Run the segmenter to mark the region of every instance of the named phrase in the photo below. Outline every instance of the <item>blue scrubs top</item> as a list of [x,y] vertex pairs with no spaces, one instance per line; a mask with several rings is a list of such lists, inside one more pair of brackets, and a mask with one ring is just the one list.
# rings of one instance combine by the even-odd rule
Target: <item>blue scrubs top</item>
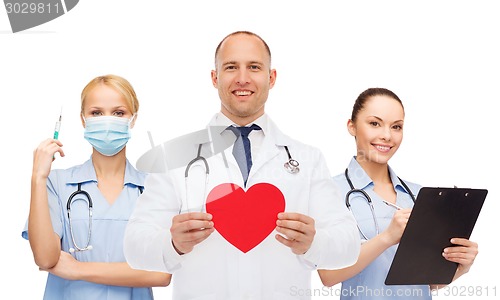
[[[121,193],[111,206],[98,189],[96,173],[91,158],[83,164],[64,170],[52,170],[47,181],[48,200],[53,229],[61,238],[61,248],[68,253],[70,248],[75,248],[71,238],[67,212],[67,203],[71,194],[76,191],[79,183],[81,183],[81,189],[89,193],[93,203],[92,231],[90,244],[94,249],[71,253],[77,260],[83,262],[126,262],[123,251],[123,239],[126,225],[133,210],[137,199],[144,186],[145,174],[136,170],[127,160],[124,179],[124,187]],[[111,286],[92,283],[85,281],[76,281],[66,280],[49,273],[45,290],[44,299],[50,300],[59,299],[111,299],[115,300],[142,299],[153,299],[152,288],[138,288]],[[71,216],[73,232],[77,245],[81,248],[86,246],[88,237],[89,223],[88,206],[83,195],[74,197],[71,207]],[[22,235],[25,239],[29,239],[27,221]]]
[[[387,249],[370,264],[365,269],[355,276],[343,282],[341,289],[341,299],[421,299],[431,299],[431,292],[428,285],[385,285],[385,280],[396,251],[398,244]],[[374,192],[374,183],[358,163],[354,157],[351,161],[348,167],[348,172],[354,188],[363,190],[371,197],[380,232],[384,231],[389,225],[396,208],[388,206],[382,202],[382,198]],[[351,210],[362,232],[370,239],[377,235],[372,213],[365,197],[360,193],[351,193],[350,198]],[[413,201],[410,196],[401,183],[394,171],[389,167],[389,174],[395,190],[397,194],[396,204],[403,208],[408,208],[413,207]],[[346,195],[351,189],[343,172],[334,177],[335,182],[339,185],[342,195]],[[416,198],[421,186],[405,181],[411,192]],[[360,234],[362,241],[364,239]]]

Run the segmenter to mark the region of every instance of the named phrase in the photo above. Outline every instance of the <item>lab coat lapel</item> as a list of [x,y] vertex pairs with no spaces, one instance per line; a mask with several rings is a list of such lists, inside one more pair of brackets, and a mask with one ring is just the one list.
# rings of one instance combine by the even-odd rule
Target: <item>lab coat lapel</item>
[[[220,156],[223,164],[227,164],[230,173],[229,178],[226,179],[234,182],[242,187],[244,186],[243,179],[239,166],[236,161],[232,153],[232,149],[234,145],[236,138],[233,133],[224,129],[226,126],[221,124],[217,122],[217,118],[218,114],[215,114],[208,124],[208,126],[213,128],[215,130],[209,130],[211,135],[212,143],[215,143],[223,141],[223,144],[217,145],[212,144],[212,149],[216,152],[216,156]],[[218,139],[217,135],[225,135],[231,137],[228,141],[225,137],[219,141],[214,140]],[[224,174],[226,174],[226,167],[220,170],[224,170]],[[224,154],[224,158],[222,158],[222,151]],[[214,169],[213,172],[217,172]],[[224,150],[221,151],[222,147]]]
[[267,163],[280,154],[280,150],[281,146],[285,145],[289,145],[290,141],[288,137],[282,133],[272,121],[268,118],[268,132],[266,133],[260,149],[260,152],[253,164],[251,171],[250,169],[249,179],[263,167]]
[[279,154],[279,150],[274,140],[273,139],[266,136],[263,141],[262,145],[261,146],[260,152],[256,159],[253,163],[251,170],[250,169],[249,179],[261,168],[268,162],[278,155]]
[[[285,145],[290,145],[292,140],[280,131],[273,121],[269,118],[267,118],[268,125],[267,131],[264,138],[258,155],[253,162],[253,164],[249,174],[248,181],[250,181],[251,177],[255,174],[270,161],[277,156]],[[243,180],[239,167],[232,153],[232,145],[224,151],[232,173],[237,171],[242,184]],[[209,123],[209,126],[221,126],[217,122],[217,115],[216,113]]]

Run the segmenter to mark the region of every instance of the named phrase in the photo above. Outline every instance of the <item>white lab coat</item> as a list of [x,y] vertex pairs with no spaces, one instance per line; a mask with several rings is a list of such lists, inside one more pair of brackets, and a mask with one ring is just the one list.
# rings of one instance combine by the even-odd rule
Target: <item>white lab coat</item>
[[[246,191],[255,183],[271,183],[280,189],[285,198],[285,211],[306,214],[314,219],[316,232],[311,248],[303,255],[294,255],[290,249],[277,241],[275,230],[257,246],[246,253],[239,250],[228,242],[216,231],[208,238],[196,246],[192,252],[179,256],[172,246],[170,230],[172,218],[189,206],[191,212],[194,206],[192,199],[206,199],[198,195],[207,194],[214,187],[222,183],[233,182],[243,187],[243,179],[230,148],[225,150],[226,166],[223,155],[219,153],[207,159],[210,170],[206,186],[203,167],[193,167],[187,185],[184,176],[185,168],[178,168],[162,174],[150,174],[145,183],[145,190],[139,199],[127,227],[124,240],[125,257],[132,268],[173,273],[173,299],[311,299],[311,272],[317,268],[329,269],[346,267],[356,262],[360,249],[360,240],[352,213],[348,211],[330,174],[323,156],[319,150],[296,141],[283,134],[266,115],[260,118],[265,135],[249,175]],[[290,175],[283,165],[288,159],[284,145],[288,146],[291,156],[300,163],[300,173]],[[220,114],[216,114],[209,126],[220,125]],[[189,186],[189,203],[186,202],[186,185]]]

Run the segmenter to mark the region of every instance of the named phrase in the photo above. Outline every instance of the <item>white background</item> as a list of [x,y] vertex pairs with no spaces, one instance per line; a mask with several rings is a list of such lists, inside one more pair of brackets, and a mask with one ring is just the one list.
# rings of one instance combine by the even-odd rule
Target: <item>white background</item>
[[[128,159],[133,163],[150,147],[147,131],[151,132],[156,143],[203,128],[219,107],[217,91],[211,85],[210,76],[215,48],[224,35],[236,30],[251,30],[262,36],[270,45],[278,75],[276,87],[271,91],[266,110],[282,130],[293,137],[321,148],[334,175],[343,171],[354,153],[355,145],[345,126],[356,96],[368,87],[387,87],[400,96],[406,108],[405,141],[390,164],[402,178],[428,186],[456,186],[489,189],[489,194],[471,238],[479,243],[480,252],[470,273],[453,283],[457,290],[482,288],[483,296],[500,293],[496,273],[499,267],[496,245],[499,207],[498,166],[498,117],[500,54],[499,38],[500,22],[497,1],[305,1],[114,1],[82,0],[72,11],[53,21],[13,35],[4,8],[0,8],[0,102],[3,108],[0,119],[1,141],[1,234],[0,261],[3,273],[2,294],[13,295],[17,299],[41,299],[47,274],[38,270],[34,263],[28,242],[20,237],[29,209],[32,151],[43,139],[51,137],[62,104],[63,122],[60,135],[67,157],[54,161],[54,168],[66,168],[89,159],[91,147],[84,139],[79,117],[80,92],[88,81],[98,75],[115,73],[131,81],[140,99],[139,118],[127,148]],[[156,299],[170,299],[170,288],[154,288]],[[319,280],[313,275],[313,288],[322,288]],[[313,298],[328,298],[324,295]]]

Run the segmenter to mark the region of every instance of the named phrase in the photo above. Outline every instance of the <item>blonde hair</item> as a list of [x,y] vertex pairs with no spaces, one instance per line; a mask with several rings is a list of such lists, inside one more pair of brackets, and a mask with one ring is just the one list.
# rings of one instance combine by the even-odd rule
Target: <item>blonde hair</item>
[[139,109],[139,103],[135,92],[132,86],[125,78],[116,75],[108,74],[110,75],[99,76],[90,81],[85,87],[82,91],[81,96],[81,113],[83,116],[85,101],[87,96],[90,91],[99,84],[103,84],[114,89],[118,92],[123,96],[127,103],[128,108],[132,114],[136,114]]

